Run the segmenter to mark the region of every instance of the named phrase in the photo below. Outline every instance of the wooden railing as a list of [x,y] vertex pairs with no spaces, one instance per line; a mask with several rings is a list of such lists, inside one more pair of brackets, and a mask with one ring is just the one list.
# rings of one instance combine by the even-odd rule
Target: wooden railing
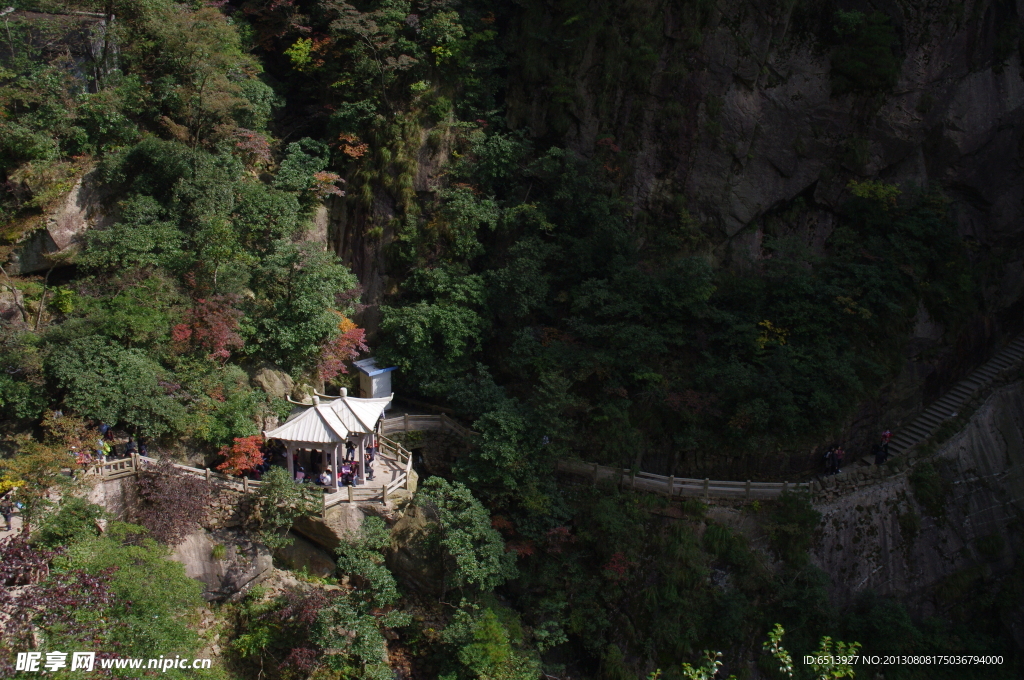
[[760,500],[778,498],[784,491],[810,491],[810,483],[731,481],[700,479],[678,478],[642,472],[633,473],[627,469],[618,469],[580,461],[559,461],[557,467],[559,471],[586,476],[596,483],[602,480],[610,480],[622,487],[677,497],[760,499]]
[[385,419],[381,424],[381,434],[386,435],[398,432],[439,430],[452,432],[467,439],[477,433],[467,428],[443,413],[439,415],[406,415]]
[[[324,495],[323,513],[329,508],[345,502],[383,502],[398,489],[408,488],[409,477],[412,466],[412,455],[405,447],[384,435],[399,432],[430,430],[450,431],[467,438],[477,434],[444,414],[438,415],[408,415],[383,420],[381,427],[381,433],[378,437],[379,455],[384,459],[390,459],[398,463],[400,469],[393,479],[382,487],[369,488],[345,486],[337,492]],[[87,471],[104,479],[115,479],[136,475],[145,464],[156,464],[158,459],[133,454],[131,457],[92,465]],[[189,474],[230,486],[247,493],[260,486],[263,482],[223,474],[206,468],[198,468],[174,463],[175,467]]]

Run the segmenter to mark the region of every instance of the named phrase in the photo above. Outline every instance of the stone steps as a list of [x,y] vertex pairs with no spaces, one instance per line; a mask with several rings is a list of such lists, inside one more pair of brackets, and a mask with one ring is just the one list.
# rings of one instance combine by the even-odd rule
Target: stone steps
[[[1024,334],[1016,338],[970,375],[955,386],[920,414],[908,425],[904,427],[891,439],[889,447],[890,455],[894,456],[904,452],[933,435],[936,430],[947,420],[957,414],[962,406],[978,391],[992,382],[998,375],[1019,365],[1024,357]],[[869,455],[860,460],[869,464],[874,464]]]

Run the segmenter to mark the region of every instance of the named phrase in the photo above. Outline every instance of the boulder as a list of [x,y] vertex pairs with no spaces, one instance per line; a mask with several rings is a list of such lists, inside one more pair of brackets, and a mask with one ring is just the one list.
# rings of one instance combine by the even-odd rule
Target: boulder
[[364,508],[358,504],[342,503],[329,508],[326,518],[315,516],[299,518],[293,526],[293,532],[326,549],[331,554],[343,538],[349,534],[357,534],[360,530],[363,519],[365,515]]
[[[169,559],[182,563],[188,576],[204,583],[203,597],[208,601],[224,600],[236,597],[250,587],[265,579],[273,568],[270,552],[265,546],[248,540],[241,531],[226,529],[209,532],[202,530],[194,532],[175,548]],[[214,555],[216,546],[223,546],[223,557]]]
[[263,362],[250,374],[250,381],[253,386],[261,388],[268,394],[283,399],[290,395],[294,387],[294,382],[289,374],[270,362]]
[[292,531],[291,535],[292,541],[287,547],[275,551],[274,556],[281,564],[289,569],[297,571],[304,569],[311,575],[319,577],[328,577],[334,575],[336,568],[336,563],[326,551],[317,545]]
[[428,540],[436,525],[436,518],[429,510],[411,505],[403,516],[392,529],[392,544],[386,560],[389,569],[402,584],[415,591],[440,596],[443,591],[444,572],[436,552],[427,547],[432,543]]
[[85,232],[94,227],[105,227],[113,222],[112,216],[103,208],[102,182],[98,173],[93,169],[78,179],[60,204],[37,225],[41,228],[28,231],[10,257],[10,266],[7,270],[9,275],[22,275],[48,270],[52,265],[51,256],[69,254],[82,246]]

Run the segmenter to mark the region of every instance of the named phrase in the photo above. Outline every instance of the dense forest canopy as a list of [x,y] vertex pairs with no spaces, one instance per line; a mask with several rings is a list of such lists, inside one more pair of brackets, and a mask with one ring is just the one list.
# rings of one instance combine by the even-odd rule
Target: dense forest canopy
[[[991,311],[983,290],[1002,267],[1000,256],[963,237],[941,187],[900,185],[867,175],[864,145],[852,138],[829,167],[844,188],[829,233],[815,245],[798,234],[816,201],[815,186],[762,212],[757,258],[747,263],[726,256],[725,227],[677,182],[641,202],[630,180],[639,164],[639,104],[618,122],[615,107],[644,95],[652,70],[679,78],[699,71],[703,32],[719,9],[705,0],[670,3],[687,28],[666,51],[661,26],[645,3],[454,0],[259,0],[177,3],[166,0],[15,0],[0,37],[0,259],[4,259],[0,360],[0,414],[6,434],[30,433],[49,447],[65,443],[52,426],[54,410],[88,423],[106,422],[166,447],[216,458],[216,452],[290,412],[289,403],[253,384],[252,373],[267,365],[312,389],[354,388],[350,362],[369,348],[380,365],[397,366],[396,391],[452,409],[478,432],[472,451],[425,485],[416,501],[434,510],[440,527],[432,545],[447,568],[441,593],[451,591],[443,632],[401,614],[378,525],[339,549],[339,569],[366,579],[377,600],[350,593],[267,602],[251,596],[238,612],[237,664],[247,672],[273,659],[273,677],[388,677],[382,632],[400,631],[427,670],[445,678],[534,678],[542,670],[582,677],[633,678],[662,667],[671,679],[706,646],[753,659],[772,624],[781,620],[796,651],[813,651],[821,634],[839,634],[877,651],[1001,650],[1000,617],[1019,603],[1019,592],[988,596],[978,613],[951,607],[942,620],[915,623],[895,601],[870,596],[840,616],[824,594],[828,576],[806,563],[814,510],[794,497],[765,512],[777,569],[695,503],[667,522],[662,501],[557,485],[553,465],[565,456],[672,475],[682,461],[740,475],[782,479],[771,464],[844,433],[856,409],[899,375],[912,328],[927,317],[954,338],[976,313]],[[791,2],[792,40],[808,44],[828,63],[832,97],[855,97],[868,116],[895,83],[906,43],[893,14],[833,3]],[[103,569],[160,555],[160,545],[129,524],[52,555],[62,574],[92,573],[103,593],[135,592],[130,570]],[[8,260],[78,185],[91,187],[103,215],[74,247],[44,250],[44,266],[20,274]],[[579,105],[608,114],[591,153],[571,142]],[[698,116],[682,104],[659,111],[663,147]],[[722,102],[710,96],[701,106],[702,136],[717,139]],[[586,58],[599,91],[587,102],[573,72]],[[331,657],[341,624],[360,632],[347,654]],[[992,46],[1001,64],[1014,55],[1019,35]],[[183,630],[159,631],[182,650],[195,644]],[[757,666],[772,678],[776,656],[764,654]],[[43,531],[73,520],[65,508]],[[928,677],[908,666],[890,677]],[[183,585],[172,601],[195,604]],[[725,588],[711,576],[725,570],[732,580]]]

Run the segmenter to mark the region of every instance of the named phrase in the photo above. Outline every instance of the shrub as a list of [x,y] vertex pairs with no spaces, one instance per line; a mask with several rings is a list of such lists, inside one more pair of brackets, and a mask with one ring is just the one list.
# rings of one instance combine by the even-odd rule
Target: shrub
[[70,545],[76,541],[100,534],[96,521],[107,518],[107,514],[104,509],[81,498],[71,496],[65,498],[57,512],[50,515],[42,522],[32,541],[40,547],[51,549]]
[[287,534],[298,517],[319,514],[323,500],[322,491],[310,485],[297,484],[285,469],[278,467],[272,467],[263,478],[262,483],[257,489],[247,522],[249,527],[261,542],[271,549],[276,550],[290,545],[292,540]]
[[915,466],[909,477],[909,481],[915,498],[925,512],[935,518],[942,518],[945,514],[945,504],[948,496],[951,491],[951,484],[941,476],[940,472],[931,461],[923,461]]
[[853,91],[874,92],[890,89],[895,84],[898,76],[899,60],[894,51],[899,42],[890,19],[879,11],[868,15],[855,11],[848,12],[838,11],[836,16],[837,24],[835,28],[840,44],[833,53],[831,61],[832,92],[838,95]]
[[182,542],[188,534],[197,529],[206,518],[210,487],[206,481],[185,472],[177,467],[167,458],[140,473],[138,484],[139,503],[134,513],[139,523],[149,531],[151,536],[159,542],[172,547]]
[[91,575],[112,574],[108,587],[114,596],[102,614],[109,620],[118,622],[125,629],[113,636],[116,643],[105,647],[123,656],[149,657],[181,655],[194,656],[198,650],[197,634],[189,629],[186,615],[202,604],[200,583],[186,576],[183,564],[166,559],[170,550],[149,538],[143,538],[144,528],[113,521],[104,534],[76,542],[65,555],[54,562],[55,572],[64,573],[80,570]]
[[807,552],[813,544],[814,532],[822,516],[812,507],[808,495],[793,493],[784,493],[773,509],[765,525],[773,548],[782,559],[791,564],[804,564],[808,558]]

